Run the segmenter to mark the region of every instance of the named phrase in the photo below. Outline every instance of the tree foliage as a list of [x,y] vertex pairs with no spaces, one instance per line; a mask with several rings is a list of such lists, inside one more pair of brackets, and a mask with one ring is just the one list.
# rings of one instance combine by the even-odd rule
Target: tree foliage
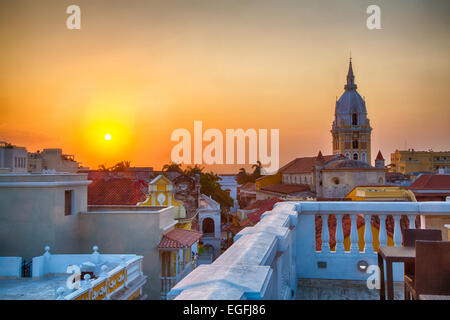
[[212,172],[207,173],[203,171],[206,168],[195,165],[194,167],[188,166],[184,171],[180,165],[175,163],[163,165],[163,171],[170,172],[178,172],[186,175],[192,177],[199,175],[200,181],[200,191],[201,193],[211,197],[220,204],[222,209],[228,209],[234,206],[234,201],[228,193],[228,192],[222,189],[219,182],[221,179],[218,175]]
[[106,165],[102,164],[103,165],[99,165],[98,169],[101,171],[110,171],[115,172],[126,171],[129,167],[130,169],[131,162],[129,161],[122,161],[110,167],[106,167]]
[[261,175],[262,165],[260,161],[257,161],[257,164],[252,165],[253,171],[252,173],[248,173],[245,168],[241,168],[236,176],[236,179],[237,183],[242,185],[246,183],[250,182],[254,183]]

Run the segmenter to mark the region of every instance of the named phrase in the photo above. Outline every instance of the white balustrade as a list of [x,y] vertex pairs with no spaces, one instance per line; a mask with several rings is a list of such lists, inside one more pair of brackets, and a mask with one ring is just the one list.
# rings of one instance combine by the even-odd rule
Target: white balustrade
[[386,246],[387,244],[387,237],[386,224],[386,220],[387,216],[383,214],[381,215],[379,215],[380,222],[379,229],[379,236],[380,246]]
[[[372,214],[362,214],[365,221],[364,230],[364,238],[360,240],[357,225],[357,221],[359,214],[349,214],[351,223],[349,236],[350,240],[350,250],[345,251],[344,242],[343,220],[344,214],[336,214],[336,223],[335,238],[336,240],[335,253],[355,253],[359,252],[359,244],[363,239],[365,244],[363,252],[370,253],[375,253],[373,245],[374,241],[379,240],[380,246],[386,246],[388,242],[388,235],[386,225],[388,214],[384,213],[378,214],[380,224],[379,222],[378,239],[375,239],[372,230],[371,224]],[[330,231],[328,225],[329,216],[334,213],[329,213],[325,214],[319,213],[322,220],[321,237],[322,245],[319,252],[325,254],[330,252],[329,240],[330,238]],[[400,222],[401,218],[401,214],[399,213],[392,214],[394,222],[393,237],[395,247],[396,246],[402,246],[402,234]],[[409,222],[408,227],[414,229],[415,225],[416,213],[407,215]]]
[[336,247],[336,253],[343,253],[344,251],[344,242],[343,244],[344,239],[342,221],[343,216],[342,214],[338,214],[337,216],[336,214],[336,237],[335,235],[336,240],[336,244],[335,249]]
[[[354,280],[366,281],[370,275],[357,267],[362,262],[372,265],[377,265],[377,255],[373,247],[378,241],[382,247],[388,244],[388,230],[393,233],[394,246],[402,246],[402,235],[400,223],[402,215],[409,218],[406,227],[415,228],[415,217],[420,216],[450,216],[450,202],[348,202],[306,201],[304,202],[283,202],[276,205],[273,210],[266,212],[259,223],[254,226],[243,229],[235,238],[235,242],[213,263],[195,268],[192,273],[176,284],[167,295],[168,299],[251,299],[286,299],[295,296],[295,279],[303,278]],[[330,252],[329,240],[331,232],[328,227],[329,215],[336,215],[336,252]],[[321,247],[316,249],[316,217],[321,217],[322,222],[321,235]],[[161,278],[162,291],[165,295],[175,279]],[[394,268],[394,281],[403,281],[403,268]],[[372,216],[379,216],[379,230],[372,233]],[[291,294],[286,294],[286,290],[278,290],[287,282],[283,279],[294,279],[289,286]],[[350,250],[344,248],[344,236],[348,234],[350,230]],[[343,217],[348,213],[351,224],[343,228]],[[357,225],[359,215],[363,217],[365,223],[359,231]],[[282,258],[287,253],[292,253],[289,259]],[[364,242],[364,247],[360,252],[359,245]],[[201,292],[197,289],[202,286]],[[378,234],[378,239],[373,238]]]
[[408,215],[409,223],[409,229],[415,229],[415,223],[416,215]]
[[364,235],[365,246],[364,251],[367,253],[373,253],[373,238],[371,226],[371,220],[372,216],[367,214],[365,216],[364,214],[365,226],[365,237]]
[[358,238],[357,223],[357,219],[358,215],[354,214],[352,214],[350,216],[351,222],[351,226],[350,237],[351,245],[350,252],[353,254],[357,254],[355,253],[359,252]]
[[400,223],[401,216],[399,215],[394,215],[394,236],[393,234],[394,242],[395,246],[401,246],[402,244],[402,237]]
[[328,219],[328,215],[323,215],[321,216],[322,220],[322,251],[323,253],[327,253],[330,252],[329,239]]

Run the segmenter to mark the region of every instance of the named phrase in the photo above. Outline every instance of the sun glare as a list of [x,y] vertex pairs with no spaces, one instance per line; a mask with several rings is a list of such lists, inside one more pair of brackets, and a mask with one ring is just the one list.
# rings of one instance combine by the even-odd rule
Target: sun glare
[[104,140],[108,140],[108,141],[112,139],[110,138],[112,138],[110,134],[106,134],[104,138],[106,139]]

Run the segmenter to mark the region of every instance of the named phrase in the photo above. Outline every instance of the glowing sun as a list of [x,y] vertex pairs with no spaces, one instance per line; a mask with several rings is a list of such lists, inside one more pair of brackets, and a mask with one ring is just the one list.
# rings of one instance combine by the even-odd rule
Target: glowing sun
[[109,133],[104,136],[105,140],[109,140],[108,141],[112,139],[110,138],[112,138],[110,134]]

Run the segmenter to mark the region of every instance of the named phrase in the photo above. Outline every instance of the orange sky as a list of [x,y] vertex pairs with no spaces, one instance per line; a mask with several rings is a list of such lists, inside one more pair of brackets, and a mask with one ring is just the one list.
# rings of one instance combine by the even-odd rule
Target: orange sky
[[[342,95],[351,49],[358,92],[365,97],[372,128],[372,157],[380,148],[386,159],[393,150],[406,148],[450,150],[450,58],[450,27],[447,15],[450,8],[448,1],[378,1],[382,14],[382,30],[368,30],[365,25],[367,6],[373,2],[357,0],[285,1],[242,0],[212,1],[76,1],[82,11],[82,30],[66,30],[66,9],[73,1],[30,1],[16,0],[0,3],[0,35],[2,42],[0,53],[0,139],[27,147],[29,151],[60,146],[65,153],[75,154],[77,160],[93,168],[103,163],[109,165],[122,160],[130,160],[133,166],[152,166],[157,169],[170,160],[170,152],[175,143],[170,141],[171,132],[179,127],[193,130],[193,120],[202,120],[204,129],[217,128],[225,132],[226,128],[280,129],[280,166],[295,157],[315,155],[320,150],[327,154],[331,153],[331,126],[336,96]],[[219,166],[213,169],[222,172],[234,171],[236,167]],[[109,132],[113,138],[108,142],[102,137]]]

